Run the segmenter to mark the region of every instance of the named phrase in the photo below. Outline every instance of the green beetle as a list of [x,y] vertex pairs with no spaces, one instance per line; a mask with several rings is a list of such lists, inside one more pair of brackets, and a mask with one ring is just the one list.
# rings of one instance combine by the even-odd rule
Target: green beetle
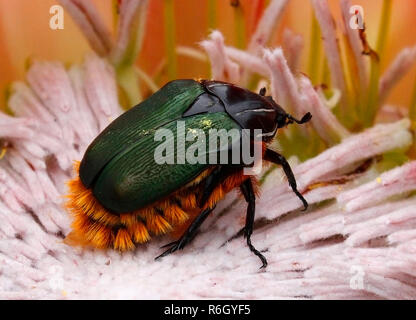
[[[70,191],[68,197],[67,207],[73,215],[72,231],[67,238],[67,243],[93,246],[99,248],[113,248],[121,251],[134,249],[137,244],[149,241],[151,236],[172,232],[180,235],[179,239],[167,245],[168,249],[157,258],[162,257],[184,247],[192,240],[200,226],[223,197],[234,188],[239,187],[248,205],[244,234],[250,250],[261,259],[263,268],[267,265],[266,259],[251,243],[255,211],[255,177],[244,174],[244,169],[253,166],[253,161],[248,163],[239,158],[231,163],[217,162],[222,151],[228,154],[237,149],[241,151],[245,132],[251,151],[257,143],[261,145],[261,155],[264,160],[282,165],[292,189],[307,208],[307,202],[297,190],[295,178],[287,161],[283,156],[267,148],[267,144],[272,140],[278,129],[294,122],[301,124],[312,119],[309,112],[299,121],[287,114],[263,89],[257,94],[229,83],[207,80],[196,81],[187,79],[171,81],[146,100],[123,114],[111,123],[89,146],[81,162],[77,164],[78,176],[68,183]],[[157,152],[162,147],[157,135],[161,132],[172,132],[170,136],[166,134],[164,145],[179,146],[181,123],[186,132],[196,131],[209,138],[201,141],[211,146],[199,155],[200,162],[187,161],[184,152],[193,145],[189,138],[183,142],[182,148],[166,148],[163,156],[176,159],[175,163],[161,162]],[[236,139],[222,139],[211,138],[212,129],[237,132]]]

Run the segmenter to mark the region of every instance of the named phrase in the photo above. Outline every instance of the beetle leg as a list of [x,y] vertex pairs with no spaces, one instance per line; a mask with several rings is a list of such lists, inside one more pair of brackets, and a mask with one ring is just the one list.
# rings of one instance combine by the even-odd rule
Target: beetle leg
[[283,169],[288,180],[289,184],[293,191],[298,197],[302,202],[304,206],[303,212],[308,208],[308,203],[302,195],[297,189],[297,183],[291,168],[289,164],[285,158],[283,156],[276,152],[272,150],[268,149],[267,148],[264,156],[265,160],[282,166]]
[[198,205],[201,209],[205,205],[214,190],[231,175],[241,170],[241,167],[237,166],[221,166],[214,170],[208,178],[207,176],[201,198],[198,202]]
[[188,244],[193,240],[197,233],[199,228],[213,210],[216,207],[209,208],[202,211],[195,219],[185,232],[181,237],[181,238],[162,247],[162,248],[167,247],[171,247],[160,255],[155,258],[155,260],[161,258],[174,252],[178,250],[181,250]]
[[241,185],[240,188],[248,205],[247,209],[246,222],[244,230],[244,237],[246,238],[247,244],[249,248],[253,253],[259,257],[262,262],[261,268],[265,268],[267,265],[267,261],[265,257],[252,245],[251,240],[251,236],[253,232],[254,219],[255,215],[255,195],[252,183],[250,179],[246,179]]
[[218,167],[206,178],[204,187],[201,198],[198,201],[198,206],[201,208],[205,205],[212,193],[215,189],[221,182],[222,180],[221,178],[223,170],[223,167]]

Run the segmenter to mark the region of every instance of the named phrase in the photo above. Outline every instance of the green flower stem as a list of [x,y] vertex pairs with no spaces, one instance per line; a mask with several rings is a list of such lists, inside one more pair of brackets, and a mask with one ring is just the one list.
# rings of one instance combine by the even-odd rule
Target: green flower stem
[[[370,81],[368,95],[367,108],[363,108],[366,112],[362,117],[364,120],[364,127],[370,127],[373,123],[377,111],[378,103],[378,98],[380,71],[380,61],[376,59],[372,58],[371,61],[371,66]],[[386,45],[387,35],[389,27],[391,16],[392,0],[384,0],[383,2],[382,15],[379,28],[376,50],[380,59],[383,56],[383,52]]]
[[380,57],[383,54],[386,43],[389,27],[391,18],[392,4],[392,0],[384,0],[383,5],[381,22],[380,24],[377,43],[377,51]]
[[119,14],[119,5],[118,0],[112,0],[112,7],[113,25],[114,29],[116,29],[118,24]]
[[342,53],[342,59],[344,67],[344,71],[346,87],[346,95],[345,100],[347,103],[347,115],[342,123],[348,128],[350,129],[354,127],[358,119],[357,110],[361,103],[357,100],[361,97],[360,90],[360,82],[355,80],[359,78],[358,77],[357,68],[354,55],[348,40],[346,34],[342,39],[341,43],[343,48]]
[[216,0],[208,0],[208,22],[209,32],[211,31],[209,30],[213,30],[216,28],[217,24],[217,17],[216,4]]
[[331,83],[330,71],[329,67],[328,62],[325,56],[323,58],[321,74],[321,83],[327,85],[329,88]]
[[170,81],[176,79],[177,71],[177,66],[175,46],[176,41],[175,40],[175,27],[174,4],[174,0],[164,0],[164,8],[165,30],[165,43],[167,54],[167,67],[168,77]]
[[411,104],[409,110],[409,117],[412,121],[412,127],[415,127],[416,121],[416,78],[415,78],[413,91],[412,95]]
[[148,87],[152,92],[153,93],[159,90],[159,88],[158,86],[148,74],[138,67],[136,65],[135,70],[135,71],[137,75]]
[[309,76],[312,82],[315,86],[319,80],[319,76],[318,72],[321,60],[321,35],[319,25],[317,20],[313,12],[312,13],[311,33],[310,42],[309,63],[308,70]]
[[236,8],[235,6],[235,16],[234,14],[235,19],[235,23],[236,43],[236,47],[240,49],[244,49],[246,47],[245,30],[245,21],[243,11],[240,3]]
[[12,94],[12,83],[10,82],[11,83],[7,83],[4,88],[0,93],[0,110],[1,110],[7,114],[10,115],[14,115],[14,113],[10,108],[8,102],[8,101]]
[[122,90],[124,96],[126,100],[124,107],[129,108],[137,104],[142,100],[142,96],[140,90],[139,84],[139,80],[137,76],[134,64],[129,66],[125,66],[117,68],[116,71],[118,83]]
[[380,69],[379,62],[372,58],[371,63],[370,84],[368,94],[367,108],[363,108],[364,114],[361,116],[364,121],[364,126],[369,128],[372,124],[375,116],[376,109],[378,102],[378,97],[379,83],[378,83],[380,75]]

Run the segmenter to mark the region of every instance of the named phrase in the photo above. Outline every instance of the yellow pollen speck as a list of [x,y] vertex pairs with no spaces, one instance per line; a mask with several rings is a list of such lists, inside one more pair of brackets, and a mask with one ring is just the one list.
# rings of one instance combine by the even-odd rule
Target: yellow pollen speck
[[208,119],[204,119],[202,122],[202,125],[209,127],[212,125],[212,121]]
[[67,296],[67,292],[63,290],[61,293],[64,297]]
[[151,133],[151,132],[155,130],[141,130],[139,134],[142,135],[147,135]]
[[5,155],[7,152],[7,147],[3,147],[0,153],[0,159],[2,159]]
[[381,184],[382,182],[382,180],[379,176],[376,180],[377,183]]

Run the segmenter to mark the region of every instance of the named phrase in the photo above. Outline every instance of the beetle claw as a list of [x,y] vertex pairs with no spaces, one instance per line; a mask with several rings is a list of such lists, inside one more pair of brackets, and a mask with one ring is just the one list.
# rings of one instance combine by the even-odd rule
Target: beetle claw
[[305,199],[302,199],[302,200],[304,207],[302,210],[302,211],[306,211],[308,207],[308,204]]
[[296,190],[297,191],[294,191],[298,198],[301,200],[304,207],[301,211],[306,211],[309,205],[305,198],[303,196],[300,192]]
[[165,245],[160,248],[162,248],[171,247],[165,251],[161,254],[155,258],[155,260],[159,260],[158,259],[168,255],[178,250],[182,250],[185,246],[187,242],[186,243],[186,239],[181,239],[174,241]]
[[174,242],[170,243],[160,248],[168,247],[166,246],[172,245],[172,247],[171,247],[155,258],[155,260],[157,260],[174,252],[178,249],[178,247],[176,243],[177,242]]
[[171,246],[177,243],[179,241],[175,241],[171,242],[160,247],[161,249],[164,248]]

